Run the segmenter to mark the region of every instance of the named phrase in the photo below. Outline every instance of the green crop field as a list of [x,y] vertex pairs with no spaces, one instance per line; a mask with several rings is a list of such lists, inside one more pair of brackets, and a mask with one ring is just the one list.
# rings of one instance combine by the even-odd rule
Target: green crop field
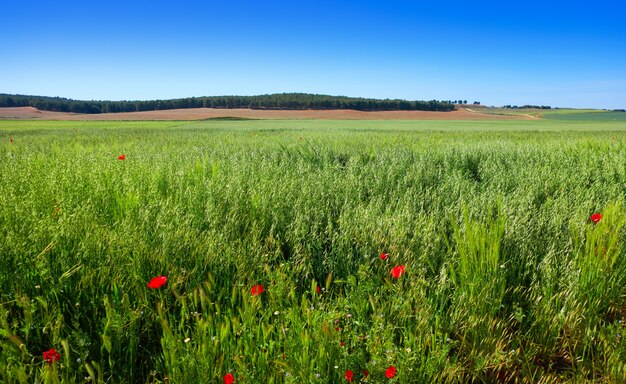
[[543,114],[545,118],[550,119],[554,119],[576,121],[585,121],[589,122],[596,121],[613,121],[626,122],[626,112],[612,111],[599,111],[581,112],[575,111],[571,112],[565,111],[558,111],[561,113],[547,113]]
[[357,383],[492,383],[622,383],[626,377],[626,204],[626,121],[553,120],[517,121],[302,121],[94,122],[0,121],[0,383],[45,383],[100,382],[173,383]]
[[[594,122],[609,121],[626,123],[626,112],[622,111],[612,111],[593,109],[533,109],[521,108],[517,109],[474,106],[470,106],[465,108],[481,113],[494,115],[515,116],[523,115],[552,120],[566,120],[572,123],[578,121],[589,123]],[[591,127],[587,123],[587,129]]]

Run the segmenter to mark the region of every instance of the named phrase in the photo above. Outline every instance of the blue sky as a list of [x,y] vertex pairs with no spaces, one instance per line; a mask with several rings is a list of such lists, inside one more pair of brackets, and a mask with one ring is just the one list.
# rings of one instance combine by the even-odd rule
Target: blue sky
[[80,99],[134,100],[219,95],[250,95],[281,92],[302,92],[379,98],[430,99],[481,101],[485,105],[540,104],[563,107],[626,108],[626,3],[622,1],[517,2],[455,1],[285,1],[116,1],[0,1],[0,92],[65,97]]

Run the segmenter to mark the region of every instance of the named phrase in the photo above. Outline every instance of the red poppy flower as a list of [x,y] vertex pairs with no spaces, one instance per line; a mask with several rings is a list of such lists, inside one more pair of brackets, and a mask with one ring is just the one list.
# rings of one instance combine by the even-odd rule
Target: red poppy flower
[[151,279],[149,283],[146,285],[150,288],[155,289],[161,288],[164,284],[165,285],[167,281],[167,277],[165,276],[159,276]]
[[384,252],[380,254],[379,258],[382,260],[387,260],[389,256],[388,253],[384,253]]
[[590,220],[595,223],[597,223],[601,220],[602,216],[602,215],[598,213],[595,213],[590,216]]
[[125,160],[125,156],[126,155],[122,154],[118,157],[118,160]]
[[264,292],[264,288],[262,284],[257,284],[259,285],[256,285],[251,288],[251,292],[252,296],[257,296]]
[[231,384],[235,382],[235,379],[233,374],[231,373],[227,373],[223,378],[225,384]]
[[13,139],[11,137],[10,139],[10,143],[13,143]]
[[401,277],[405,272],[405,267],[404,265],[400,265],[391,269],[391,276],[397,279]]
[[353,371],[350,370],[346,370],[345,375],[347,381],[352,382],[354,376]]
[[52,348],[47,351],[44,351],[42,354],[45,361],[51,364],[51,363],[59,360],[60,358],[60,354],[53,348]]
[[393,366],[389,366],[386,371],[385,374],[387,378],[392,378],[396,376],[397,372],[396,368]]
[[321,287],[320,286],[316,286],[316,292],[318,295],[321,291]]
[[345,346],[345,342],[344,341],[340,341],[340,346],[343,347]]
[[363,370],[363,373],[364,377],[368,377],[369,375],[369,371],[367,370]]

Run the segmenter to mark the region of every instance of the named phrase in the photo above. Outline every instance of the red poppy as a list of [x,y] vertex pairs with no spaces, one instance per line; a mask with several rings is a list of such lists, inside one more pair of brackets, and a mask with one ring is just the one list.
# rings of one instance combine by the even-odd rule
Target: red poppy
[[159,276],[151,279],[149,283],[146,285],[150,288],[155,289],[161,288],[164,284],[165,285],[167,281],[167,277],[165,276]]
[[125,160],[125,156],[126,155],[122,154],[118,157],[118,160]]
[[321,287],[320,286],[316,286],[316,292],[318,295],[321,291]]
[[257,296],[264,292],[264,288],[262,284],[257,284],[259,285],[256,285],[251,288],[251,292],[252,296]]
[[350,370],[346,370],[345,375],[347,381],[352,382],[354,376],[353,371]]
[[10,139],[10,143],[13,143],[13,139],[11,137]]
[[405,267],[404,265],[400,265],[391,269],[391,276],[397,279],[401,277],[405,272]]
[[227,373],[223,378],[225,384],[231,384],[235,382],[235,379],[233,374],[231,373]]
[[601,220],[602,216],[602,215],[598,213],[595,213],[590,216],[590,220],[595,223],[597,223]]
[[60,358],[60,354],[53,348],[52,348],[47,351],[44,351],[42,354],[45,361],[51,364],[52,363],[59,360]]
[[393,366],[389,366],[386,371],[385,374],[387,378],[392,378],[396,376],[397,372],[396,368]]
[[384,253],[384,252],[380,254],[379,258],[382,260],[387,260],[389,256],[388,253]]
[[368,377],[369,375],[369,371],[367,370],[363,370],[363,373],[364,377]]
[[340,346],[343,347],[345,346],[345,342],[344,341],[340,341]]

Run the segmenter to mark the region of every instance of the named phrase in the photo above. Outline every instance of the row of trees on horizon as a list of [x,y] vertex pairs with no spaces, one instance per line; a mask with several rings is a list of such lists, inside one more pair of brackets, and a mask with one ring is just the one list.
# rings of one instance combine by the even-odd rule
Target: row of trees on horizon
[[166,100],[128,101],[84,101],[65,98],[6,94],[0,94],[0,107],[23,107],[28,106],[47,111],[82,113],[92,114],[195,108],[220,108],[233,109],[237,108],[297,110],[314,109],[322,110],[335,109],[348,109],[362,111],[392,111],[396,110],[451,111],[455,109],[455,105],[450,101],[412,101],[397,99],[377,99],[298,93],[283,93],[253,96],[226,96],[192,97]]

